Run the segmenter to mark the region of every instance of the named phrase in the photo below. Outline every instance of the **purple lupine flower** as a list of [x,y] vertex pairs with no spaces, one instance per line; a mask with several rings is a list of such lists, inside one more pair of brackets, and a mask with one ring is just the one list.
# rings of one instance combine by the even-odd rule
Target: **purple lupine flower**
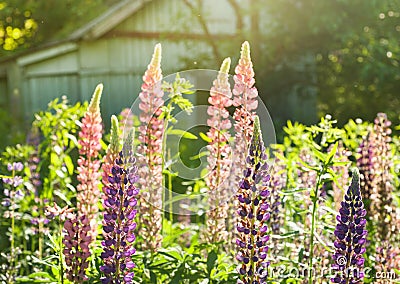
[[258,283],[264,283],[268,275],[267,271],[269,263],[266,259],[268,250],[267,242],[269,241],[268,228],[266,222],[270,218],[268,201],[270,193],[267,188],[267,184],[270,180],[270,176],[267,172],[268,167],[266,155],[258,118],[256,115],[254,122],[254,129],[246,162],[247,166],[244,172],[244,177],[239,183],[239,187],[237,195],[239,202],[239,210],[238,208],[239,222],[237,228],[239,237],[236,241],[238,248],[238,252],[236,259],[240,261],[241,265],[239,268],[239,283],[249,284]]
[[136,238],[134,232],[136,225],[134,221],[137,211],[135,208],[137,201],[136,196],[140,191],[133,185],[138,181],[137,168],[135,165],[135,159],[130,150],[126,156],[121,151],[112,168],[108,178],[108,182],[103,189],[105,196],[104,202],[105,213],[104,211],[103,232],[104,240],[102,241],[103,251],[101,254],[104,264],[99,269],[106,275],[101,279],[103,283],[132,283],[134,273],[132,270],[135,266],[131,258],[135,251],[133,244]]
[[361,283],[364,276],[363,268],[365,259],[361,256],[366,250],[364,246],[366,242],[367,230],[365,229],[366,223],[365,217],[366,213],[362,199],[360,189],[360,181],[358,168],[353,171],[352,182],[345,195],[340,207],[339,214],[336,218],[338,222],[334,233],[336,237],[334,244],[336,250],[333,256],[335,263],[332,268],[335,270],[335,276],[330,280],[334,283]]
[[22,171],[23,167],[23,164],[20,162],[15,162],[12,164],[9,163],[7,166],[8,171],[18,171],[16,172]]

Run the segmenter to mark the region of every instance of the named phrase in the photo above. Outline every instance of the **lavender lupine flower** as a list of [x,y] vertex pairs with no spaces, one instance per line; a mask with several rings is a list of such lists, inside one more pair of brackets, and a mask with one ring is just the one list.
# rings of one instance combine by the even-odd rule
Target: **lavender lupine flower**
[[120,133],[124,134],[124,131],[132,129],[134,126],[134,116],[132,112],[129,108],[124,108],[120,113],[118,117],[120,126]]
[[100,100],[103,88],[103,84],[99,84],[96,88],[93,95],[87,110],[82,120],[81,129],[79,133],[79,141],[80,147],[79,152],[80,156],[78,160],[78,171],[79,173],[77,177],[79,183],[77,187],[77,203],[79,216],[86,216],[90,221],[92,241],[96,238],[97,230],[97,224],[98,202],[100,194],[99,187],[98,189],[100,174],[100,161],[98,158],[98,152],[101,148],[100,142],[102,135],[102,121],[100,113]]
[[16,204],[24,198],[24,192],[19,188],[23,183],[23,178],[16,173],[22,171],[24,166],[21,162],[15,162],[7,164],[7,170],[11,172],[11,176],[6,178],[6,177],[2,178],[3,182],[14,189],[5,188],[3,193],[5,196],[2,201],[1,204],[6,207],[10,207],[11,211],[7,211],[4,213],[4,217],[7,218],[13,217],[10,215],[15,215],[14,211]]
[[353,175],[350,187],[348,189],[341,204],[340,213],[336,218],[338,223],[334,232],[336,239],[334,243],[335,248],[335,252],[333,255],[335,275],[331,280],[334,283],[339,283],[343,284],[350,283],[361,283],[364,276],[363,268],[365,259],[361,256],[366,250],[364,246],[366,242],[367,233],[366,226],[366,211],[364,207],[360,190],[360,182],[358,168],[352,171]]
[[23,178],[15,173],[18,172],[22,171],[24,166],[23,165],[21,162],[14,162],[13,164],[9,163],[7,166],[7,170],[11,172],[12,172],[12,177],[2,178],[4,183],[8,184],[14,187],[17,187],[23,183]]
[[89,265],[88,258],[90,254],[89,246],[91,242],[90,229],[91,231],[90,220],[85,216],[78,217],[74,214],[71,214],[68,219],[64,223],[64,236],[63,240],[64,248],[63,253],[65,257],[65,262],[67,266],[66,272],[68,280],[74,283],[82,283],[87,280],[86,271]]
[[34,194],[34,195],[36,199],[39,195],[39,191],[42,184],[40,177],[40,174],[38,170],[38,166],[40,161],[39,154],[38,155],[40,140],[39,130],[38,128],[34,126],[31,130],[27,138],[27,142],[28,144],[33,146],[34,150],[30,157],[28,161],[28,164],[30,172],[30,177],[29,179],[32,186],[32,190]]
[[[287,182],[287,174],[285,162],[278,158],[276,158],[271,170],[270,192],[271,191],[270,197],[271,215],[270,221],[271,227],[271,232],[276,235],[279,235],[283,220],[282,215],[282,205],[280,193],[285,187]],[[283,155],[282,151],[276,150],[281,155]],[[273,245],[277,245],[277,241],[276,243]],[[273,248],[276,249],[276,247]]]
[[359,157],[357,160],[357,166],[360,172],[360,183],[363,190],[362,195],[366,210],[370,211],[371,196],[373,189],[373,184],[374,176],[373,171],[374,151],[374,147],[373,143],[374,139],[370,138],[371,134],[370,132],[365,139],[363,139],[357,150]]
[[140,192],[134,185],[138,180],[137,169],[135,165],[135,159],[132,154],[132,151],[128,151],[126,155],[121,151],[112,168],[108,178],[109,184],[103,189],[106,196],[104,203],[105,213],[104,211],[103,232],[104,240],[102,241],[103,251],[101,254],[104,264],[99,269],[106,275],[102,279],[102,283],[131,283],[135,273],[132,270],[135,266],[131,258],[135,251],[133,244],[136,238],[134,232],[136,225],[134,221],[137,211],[135,208],[137,203],[136,195]]
[[390,240],[396,233],[393,222],[395,209],[393,203],[394,178],[391,172],[391,170],[393,163],[391,159],[392,155],[390,141],[391,143],[391,122],[384,113],[378,113],[378,114],[374,122],[374,127],[373,134],[370,138],[375,140],[372,143],[373,147],[372,166],[373,180],[371,198],[371,214],[377,223],[379,223],[378,230],[378,236],[381,241]]
[[258,118],[256,115],[254,122],[254,130],[246,161],[247,167],[244,172],[244,178],[240,181],[237,196],[239,203],[239,207],[237,213],[239,216],[239,222],[237,229],[239,236],[236,242],[238,249],[238,253],[236,258],[241,264],[239,268],[239,283],[250,284],[256,284],[266,283],[269,262],[266,260],[268,249],[267,243],[269,239],[267,222],[270,217],[268,199],[271,192],[266,188],[271,176],[267,172],[268,167],[266,155]]

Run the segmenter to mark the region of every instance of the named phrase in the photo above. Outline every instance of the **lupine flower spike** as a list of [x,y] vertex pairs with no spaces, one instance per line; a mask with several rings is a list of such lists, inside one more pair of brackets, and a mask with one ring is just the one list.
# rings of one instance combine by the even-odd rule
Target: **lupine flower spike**
[[79,182],[77,189],[78,193],[77,197],[78,209],[78,217],[85,216],[89,219],[91,230],[90,234],[93,241],[96,237],[97,225],[98,203],[100,192],[98,187],[100,175],[100,160],[97,159],[99,150],[101,149],[100,140],[102,136],[102,122],[99,105],[103,88],[103,84],[98,84],[95,90],[88,108],[82,120],[81,130],[79,133],[79,141],[80,147],[79,152],[80,156],[78,160],[78,174],[77,178]]
[[228,74],[231,62],[230,58],[226,58],[223,62],[217,78],[213,83],[210,93],[209,101],[210,105],[207,110],[209,117],[207,124],[210,128],[207,134],[210,139],[209,145],[207,147],[210,153],[208,157],[208,170],[209,174],[206,176],[205,181],[209,189],[208,201],[212,209],[207,211],[207,216],[206,227],[207,231],[205,235],[207,241],[214,242],[225,240],[227,235],[225,222],[226,222],[228,206],[227,203],[228,197],[227,190],[228,184],[227,184],[231,166],[230,162],[231,150],[230,146],[228,142],[230,136],[227,130],[231,128],[231,123],[229,119],[229,113],[226,108],[232,105],[231,96],[232,96],[228,79]]
[[246,160],[246,167],[239,185],[237,196],[239,203],[239,207],[237,213],[240,219],[237,229],[239,236],[236,242],[238,249],[238,253],[236,259],[240,262],[239,271],[239,283],[250,284],[255,284],[266,283],[269,262],[266,260],[268,249],[267,243],[269,239],[267,222],[270,217],[270,207],[268,203],[270,192],[267,187],[270,177],[267,171],[268,170],[267,157],[263,141],[258,117],[256,116],[254,122],[254,130]]
[[[255,114],[255,110],[258,105],[257,96],[258,98],[258,93],[257,89],[254,85],[255,83],[253,66],[250,55],[250,44],[246,41],[242,44],[241,51],[241,55],[238,64],[235,69],[233,93],[233,104],[236,108],[233,116],[235,120],[234,127],[235,131],[232,173],[230,177],[230,184],[229,188],[235,189],[241,177],[241,174],[245,168],[245,160],[253,129],[253,122]],[[234,228],[230,228],[230,240],[234,242],[236,237]],[[237,221],[236,214],[233,213],[234,218],[228,218],[228,222],[233,223],[235,227]],[[234,210],[236,206],[235,202],[229,206]]]
[[[137,213],[136,207],[137,201],[136,197],[139,191],[134,184],[138,181],[137,170],[132,150],[132,141],[127,141],[128,146],[125,147],[126,151],[124,150],[120,152],[108,176],[108,184],[105,185],[104,192],[106,196],[103,203],[105,210],[103,224],[103,233],[104,239],[102,242],[103,250],[101,257],[104,263],[99,269],[106,275],[101,279],[103,283],[131,283],[134,276],[132,269],[136,266],[131,258],[135,251],[133,244],[136,238],[134,232],[136,225],[134,220]],[[128,137],[133,137],[133,134]]]
[[366,250],[364,246],[365,246],[367,234],[366,225],[366,211],[364,207],[360,190],[360,181],[358,169],[354,169],[351,174],[353,174],[351,184],[347,191],[341,204],[339,214],[336,219],[338,223],[334,232],[336,239],[334,243],[335,248],[335,252],[333,256],[334,263],[333,268],[335,271],[335,276],[330,280],[334,283],[348,284],[346,283],[363,283],[364,274],[363,269],[365,260],[362,255]]
[[141,232],[144,242],[142,245],[143,249],[149,249],[154,252],[161,246],[162,238],[161,232],[162,226],[162,195],[163,187],[162,164],[162,141],[164,129],[163,122],[159,117],[162,112],[161,108],[164,103],[163,96],[164,94],[161,85],[162,76],[160,64],[161,64],[161,44],[156,44],[152,59],[143,77],[143,82],[139,96],[141,102],[139,105],[141,112],[140,118],[141,124],[139,128],[139,134],[138,138],[140,142],[138,146],[139,162],[139,182],[141,186],[140,201]]

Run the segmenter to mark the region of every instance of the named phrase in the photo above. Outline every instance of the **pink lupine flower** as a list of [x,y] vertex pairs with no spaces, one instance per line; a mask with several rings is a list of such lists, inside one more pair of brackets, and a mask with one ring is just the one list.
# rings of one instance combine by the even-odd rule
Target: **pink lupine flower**
[[253,66],[250,55],[250,48],[249,44],[246,40],[242,45],[241,54],[238,65],[236,66],[235,71],[234,80],[235,84],[232,92],[233,94],[233,105],[237,107],[241,106],[249,112],[255,110],[258,106],[258,100],[257,102],[258,93],[257,89],[254,85],[255,83]]
[[97,223],[98,203],[100,192],[98,187],[100,175],[100,161],[97,159],[99,150],[101,149],[100,140],[102,136],[102,121],[99,106],[103,85],[99,84],[96,88],[88,108],[82,120],[82,124],[78,142],[80,146],[79,152],[80,156],[78,160],[78,171],[79,173],[77,177],[79,183],[77,187],[78,193],[77,197],[78,205],[78,216],[86,216],[90,223],[92,240],[95,239],[97,228]]
[[[234,149],[232,173],[230,177],[230,189],[235,190],[245,167],[245,160],[253,129],[253,123],[255,114],[255,110],[258,106],[258,100],[257,102],[258,93],[257,89],[254,85],[255,83],[253,66],[250,55],[250,48],[249,44],[246,40],[242,45],[241,50],[241,56],[235,70],[234,80],[235,84],[232,92],[233,94],[233,104],[236,108],[233,116],[235,121],[234,126],[235,132],[234,145]],[[228,219],[228,223],[234,223],[229,227],[234,227],[237,222],[236,214],[229,214],[232,216],[232,220]],[[235,241],[236,237],[236,230],[232,229],[230,230],[230,242]],[[237,206],[234,204],[230,204],[230,211],[234,211]],[[231,192],[231,194],[235,194],[235,192]],[[235,204],[236,200],[233,201]]]
[[207,147],[210,153],[208,157],[208,167],[209,173],[205,180],[209,190],[209,203],[212,209],[207,212],[207,232],[205,237],[212,242],[217,242],[225,239],[227,235],[225,222],[227,217],[228,204],[227,206],[227,182],[230,172],[231,162],[229,158],[231,155],[231,149],[228,143],[230,136],[227,130],[231,128],[231,123],[229,119],[229,113],[226,108],[232,105],[232,96],[228,79],[228,74],[231,62],[229,57],[223,61],[217,79],[213,81],[213,86],[210,91],[208,113],[210,117],[207,121],[208,126],[211,128],[207,134],[211,141]]
[[139,96],[141,102],[138,106],[142,112],[139,118],[141,122],[139,129],[139,142],[138,151],[140,155],[138,161],[140,166],[138,172],[140,178],[139,182],[141,185],[140,200],[141,232],[144,242],[142,245],[144,249],[149,249],[154,252],[161,246],[162,237],[161,233],[162,225],[162,193],[163,187],[162,164],[162,142],[164,130],[163,121],[159,117],[162,111],[161,108],[164,103],[163,97],[164,93],[161,87],[162,74],[160,65],[161,61],[161,44],[156,44],[153,56],[148,68],[143,77],[143,82]]

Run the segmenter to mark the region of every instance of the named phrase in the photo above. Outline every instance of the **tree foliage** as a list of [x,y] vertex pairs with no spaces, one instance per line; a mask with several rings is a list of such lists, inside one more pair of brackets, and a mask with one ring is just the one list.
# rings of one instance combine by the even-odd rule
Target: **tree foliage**
[[117,1],[115,0],[62,0],[52,1],[15,0],[11,1],[4,1],[0,2],[0,47],[0,55],[8,55],[49,41],[67,36],[69,32],[97,16]]

